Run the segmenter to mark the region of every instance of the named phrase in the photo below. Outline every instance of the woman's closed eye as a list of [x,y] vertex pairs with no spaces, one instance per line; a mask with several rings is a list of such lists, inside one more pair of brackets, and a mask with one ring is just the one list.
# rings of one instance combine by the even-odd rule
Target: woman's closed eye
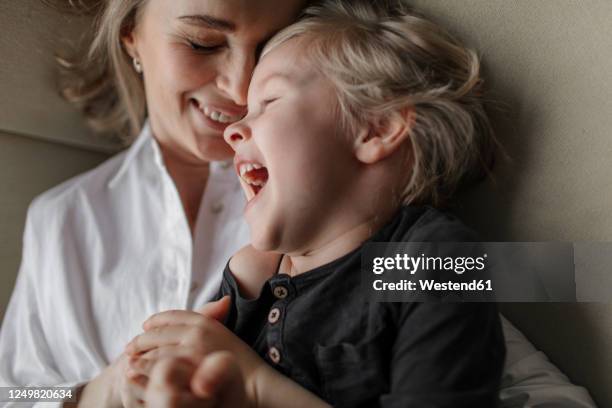
[[205,54],[213,53],[219,50],[224,47],[224,44],[205,44],[197,42],[192,40],[188,40],[189,45],[194,51]]

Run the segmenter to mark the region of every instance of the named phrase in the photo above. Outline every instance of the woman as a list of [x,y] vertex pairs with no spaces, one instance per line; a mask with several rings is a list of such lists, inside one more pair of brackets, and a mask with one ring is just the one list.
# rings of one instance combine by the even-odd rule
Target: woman
[[260,45],[275,32],[294,20],[306,2],[302,0],[260,0],[253,2],[234,0],[185,0],[177,2],[162,0],[110,0],[100,4],[95,37],[91,45],[89,62],[80,68],[88,76],[87,81],[69,89],[68,96],[77,101],[98,129],[123,130],[125,137],[140,133],[130,148],[94,170],[69,181],[37,198],[28,211],[23,260],[14,295],[8,308],[0,342],[1,365],[0,382],[8,384],[58,385],[73,386],[88,381],[82,392],[82,406],[130,406],[134,400],[126,383],[123,348],[140,330],[141,323],[154,312],[170,309],[190,309],[202,305],[218,291],[223,266],[231,254],[246,243],[246,230],[240,218],[243,206],[242,193],[232,170],[218,162],[231,159],[231,150],[222,139],[223,128],[244,116],[247,88]]

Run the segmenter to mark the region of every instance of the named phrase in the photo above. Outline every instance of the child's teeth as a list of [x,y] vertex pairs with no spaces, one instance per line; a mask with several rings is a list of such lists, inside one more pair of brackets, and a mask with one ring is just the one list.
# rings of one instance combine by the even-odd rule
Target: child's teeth
[[214,121],[219,121],[220,113],[216,111],[213,111],[210,115],[211,119],[216,120]]
[[204,112],[206,116],[210,116],[210,109],[207,107],[205,107],[204,110]]
[[263,187],[266,183],[266,181],[256,178],[252,177],[252,175],[248,174],[250,171],[264,168],[264,166],[260,164],[256,163],[242,163],[239,168],[239,173],[241,177],[246,183],[254,186]]

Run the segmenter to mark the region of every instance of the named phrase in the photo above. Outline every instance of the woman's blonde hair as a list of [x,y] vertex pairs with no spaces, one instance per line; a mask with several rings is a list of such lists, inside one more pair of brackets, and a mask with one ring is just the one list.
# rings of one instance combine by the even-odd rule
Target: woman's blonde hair
[[306,9],[302,19],[280,32],[269,41],[263,51],[262,56],[292,38],[301,37],[305,55],[335,85],[343,125],[349,131],[356,125],[399,114],[409,108],[414,111],[409,123],[412,164],[401,199],[405,203],[425,203],[441,207],[466,182],[486,173],[491,162],[495,138],[482,101],[482,83],[479,58],[475,52],[467,48],[438,25],[412,12],[399,1],[383,0],[323,0],[317,5]]
[[80,109],[90,126],[98,132],[110,134],[119,138],[126,143],[130,143],[140,131],[145,119],[146,107],[144,88],[140,75],[134,71],[131,58],[123,47],[122,37],[133,29],[147,0],[66,0],[62,1],[52,0],[44,0],[61,11],[94,16],[93,30],[85,40],[86,49],[79,50],[71,57],[57,57],[64,71],[61,89],[62,95]]

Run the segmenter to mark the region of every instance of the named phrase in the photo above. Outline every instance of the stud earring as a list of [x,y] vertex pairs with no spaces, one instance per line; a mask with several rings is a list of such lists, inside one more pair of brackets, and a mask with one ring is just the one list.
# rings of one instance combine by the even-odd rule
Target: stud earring
[[135,57],[132,60],[135,71],[140,74],[143,70],[142,69],[142,65],[139,59]]

